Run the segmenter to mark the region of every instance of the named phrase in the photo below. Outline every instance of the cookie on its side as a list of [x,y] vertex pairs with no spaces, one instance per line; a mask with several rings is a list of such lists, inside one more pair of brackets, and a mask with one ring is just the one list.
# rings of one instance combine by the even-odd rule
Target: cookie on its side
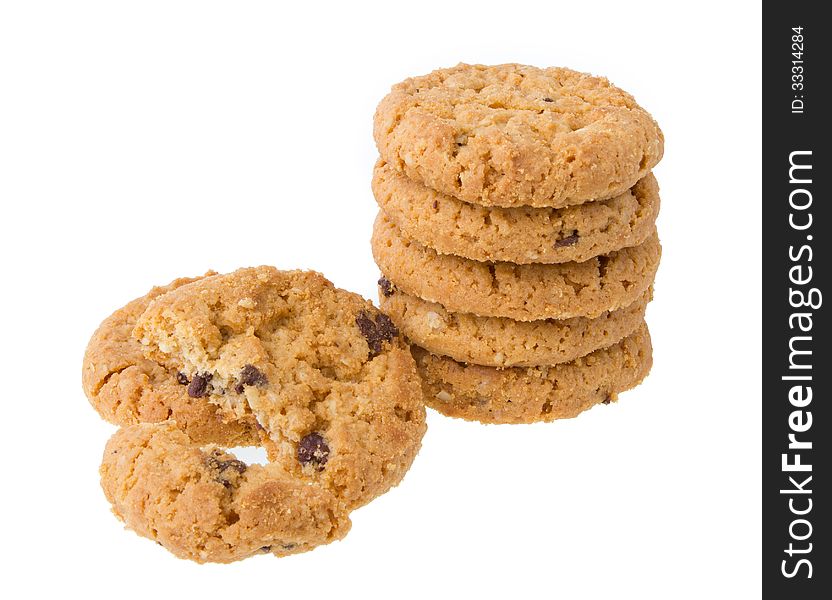
[[627,191],[613,198],[558,209],[522,207],[510,208],[489,208],[465,202],[427,187],[400,174],[384,161],[379,159],[374,170],[372,185],[375,198],[385,215],[398,226],[404,236],[415,240],[441,254],[451,254],[479,261],[504,261],[518,264],[578,262],[619,249],[641,244],[653,233],[660,203],[657,183],[653,174],[648,174]]
[[664,138],[656,122],[629,94],[610,84],[608,80],[563,68],[539,68],[514,64],[490,66],[461,64],[397,83],[379,104],[374,119],[374,137],[382,158],[398,171],[427,186],[468,202],[491,206],[561,207],[615,196],[626,191],[649,172],[662,158]]
[[647,327],[644,323],[636,332],[611,347],[599,350],[570,362],[549,367],[513,368],[500,369],[457,362],[450,358],[437,356],[413,345],[413,352],[421,375],[426,404],[444,415],[489,423],[528,423],[574,417],[596,404],[616,401],[618,393],[635,387],[646,377],[652,365],[652,347]]
[[203,449],[171,422],[154,424],[137,424],[120,429],[107,443],[100,470],[102,487],[116,515],[138,534],[156,541],[177,556],[199,562],[230,562],[258,554],[270,553],[279,556],[303,552],[341,538],[349,531],[350,523],[347,511],[337,497],[322,488],[290,476],[278,465],[247,465],[219,448]]
[[141,345],[131,335],[137,319],[156,297],[203,278],[178,278],[166,286],[155,287],[145,295],[132,301],[104,320],[89,341],[83,361],[82,380],[84,392],[92,405],[105,420],[118,425],[172,420],[194,440],[201,443],[217,443],[228,447],[258,445],[260,438],[253,418],[226,419],[217,407],[202,399],[190,397],[175,372],[144,356]]
[[178,373],[186,380],[188,394],[219,406],[228,419],[254,417],[262,430],[269,457],[296,478],[320,484],[340,498],[350,508],[359,507],[398,483],[412,463],[425,431],[425,414],[418,377],[411,354],[389,318],[360,296],[336,288],[319,273],[256,267],[198,281],[156,298],[139,318],[133,335],[142,342],[147,357],[164,365],[170,373]]
[[439,255],[435,251],[403,237],[397,227],[380,212],[375,224],[371,242],[374,257],[383,274],[399,289],[423,299],[441,304],[451,311],[489,317],[504,317],[522,321],[546,319],[565,319],[581,316],[591,318],[630,305],[640,297],[652,283],[659,263],[661,248],[655,233],[642,244],[576,263],[518,265],[504,262],[484,263],[449,255]]
[[380,306],[392,319],[409,341],[435,354],[450,357],[457,361],[493,367],[532,366],[547,366],[567,362],[618,342],[638,329],[643,322],[646,307],[652,296],[652,287],[629,306],[603,314],[595,319],[579,317],[563,320],[518,321],[497,317],[480,317],[467,313],[453,313],[436,303],[426,301],[397,289],[383,277],[380,281]]

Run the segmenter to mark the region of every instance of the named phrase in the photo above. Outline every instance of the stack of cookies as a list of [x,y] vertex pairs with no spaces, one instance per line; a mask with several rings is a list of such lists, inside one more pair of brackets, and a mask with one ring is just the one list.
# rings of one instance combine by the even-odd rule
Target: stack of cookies
[[644,316],[661,253],[655,222],[659,209],[658,187],[651,170],[663,156],[663,135],[653,118],[628,94],[601,78],[561,68],[540,69],[521,65],[479,66],[461,65],[397,83],[379,105],[375,116],[374,135],[381,156],[374,169],[373,192],[381,209],[374,227],[371,248],[383,275],[379,282],[381,307],[412,344],[427,404],[446,415],[493,423],[521,423],[571,417],[596,404],[615,401],[618,393],[640,384],[652,366],[652,348]]

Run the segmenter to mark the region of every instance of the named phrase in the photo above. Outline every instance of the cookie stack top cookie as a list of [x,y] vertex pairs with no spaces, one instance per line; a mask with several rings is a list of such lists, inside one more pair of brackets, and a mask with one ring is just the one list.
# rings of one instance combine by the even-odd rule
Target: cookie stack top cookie
[[664,136],[653,118],[635,102],[632,96],[601,78],[563,68],[538,68],[515,64],[492,66],[462,64],[397,83],[379,105],[374,120],[374,137],[381,156],[395,170],[439,192],[477,205],[506,207],[523,206],[558,208],[616,196],[627,191],[659,162],[663,154]]
[[573,416],[596,403],[609,403],[622,391],[638,384],[652,365],[652,348],[644,318],[661,252],[655,225],[660,205],[658,185],[650,170],[663,158],[664,137],[656,122],[630,95],[601,78],[563,68],[539,68],[515,64],[491,66],[462,64],[397,83],[380,103],[374,118],[374,136],[380,155],[373,172],[372,189],[380,209],[372,236],[373,255],[383,274],[380,283],[380,304],[412,344],[427,404],[446,414],[493,423],[525,422]]

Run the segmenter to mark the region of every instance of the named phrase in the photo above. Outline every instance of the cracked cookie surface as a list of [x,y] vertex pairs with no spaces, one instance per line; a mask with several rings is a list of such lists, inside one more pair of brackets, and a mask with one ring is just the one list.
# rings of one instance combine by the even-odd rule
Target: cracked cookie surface
[[450,358],[437,356],[413,345],[413,353],[420,371],[426,404],[444,415],[489,423],[527,423],[573,417],[599,403],[609,403],[617,399],[617,394],[636,386],[646,377],[652,365],[652,345],[646,324],[642,324],[637,331],[616,344],[570,362],[549,367],[509,368],[501,369],[457,362]]
[[381,156],[396,170],[431,188],[466,201],[487,206],[514,206],[561,207],[615,196],[626,191],[649,172],[663,157],[663,134],[651,116],[635,102],[632,96],[601,78],[563,68],[538,68],[515,64],[490,66],[462,64],[398,82],[377,107],[374,120],[374,137]]
[[269,553],[279,556],[303,552],[341,538],[349,531],[350,523],[347,510],[336,496],[324,489],[290,475],[279,464],[247,465],[219,448],[202,448],[170,421],[162,423],[130,425],[116,432],[106,446],[100,470],[102,488],[117,517],[138,534],[156,541],[177,556],[199,562],[229,562],[255,555]]
[[374,170],[372,185],[375,198],[383,212],[405,235],[442,254],[450,254],[480,261],[504,261],[520,264],[578,262],[619,249],[640,244],[652,234],[660,203],[657,183],[653,174],[648,174],[627,191],[613,198],[559,209],[520,207],[512,208],[486,207],[465,202],[427,187],[395,171],[384,160],[379,160]]
[[450,357],[456,361],[494,367],[553,365],[570,361],[599,349],[611,346],[637,330],[643,322],[646,307],[652,296],[652,288],[630,305],[592,319],[581,317],[563,320],[518,321],[497,317],[481,317],[467,313],[452,313],[439,304],[426,301],[397,289],[383,279],[380,286],[380,306],[393,320],[408,340],[434,354]]
[[576,263],[518,265],[504,262],[491,263],[481,262],[450,255],[442,255],[402,236],[395,225],[380,212],[375,223],[371,242],[374,257],[384,276],[397,287],[409,294],[445,306],[449,311],[474,314],[479,316],[504,317],[522,321],[546,319],[565,319],[580,316],[595,318],[603,313],[630,305],[644,293],[652,283],[659,263],[661,248],[655,231],[643,244]]
[[165,366],[169,372],[181,374],[188,393],[219,407],[228,419],[254,417],[261,428],[269,457],[293,476],[322,485],[354,509],[398,484],[414,459],[425,431],[425,415],[416,368],[408,349],[389,318],[360,296],[336,288],[319,273],[279,270],[269,267],[256,267],[203,279],[160,296],[140,315],[133,335],[142,343],[146,357]]
[[83,361],[82,374],[83,389],[91,404],[105,420],[118,425],[172,420],[195,441],[233,446],[258,445],[260,438],[253,418],[231,419],[224,418],[218,407],[207,402],[203,399],[190,397],[184,386],[177,382],[177,374],[158,362],[145,357],[140,343],[131,336],[137,319],[155,298],[202,278],[180,278],[165,286],[155,287],[145,295],[130,302],[103,321],[89,341]]

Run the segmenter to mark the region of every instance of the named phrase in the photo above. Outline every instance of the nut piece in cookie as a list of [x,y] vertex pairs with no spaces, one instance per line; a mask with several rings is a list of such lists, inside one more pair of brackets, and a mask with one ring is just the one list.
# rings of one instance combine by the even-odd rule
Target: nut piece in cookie
[[260,267],[245,269],[199,281],[157,298],[138,319],[133,335],[142,345],[147,358],[188,379],[188,394],[218,406],[226,419],[257,419],[270,458],[291,473],[323,485],[337,494],[350,508],[364,504],[400,481],[418,451],[425,428],[425,417],[417,371],[412,356],[391,320],[361,296],[338,289],[318,273]]
[[139,424],[120,429],[107,443],[100,471],[102,487],[116,515],[138,534],[156,541],[179,557],[201,562],[230,562],[258,554],[269,553],[279,556],[303,552],[342,538],[350,529],[350,520],[342,502],[328,491],[292,476],[278,465],[247,465],[219,448],[203,450],[172,422],[158,424]]

